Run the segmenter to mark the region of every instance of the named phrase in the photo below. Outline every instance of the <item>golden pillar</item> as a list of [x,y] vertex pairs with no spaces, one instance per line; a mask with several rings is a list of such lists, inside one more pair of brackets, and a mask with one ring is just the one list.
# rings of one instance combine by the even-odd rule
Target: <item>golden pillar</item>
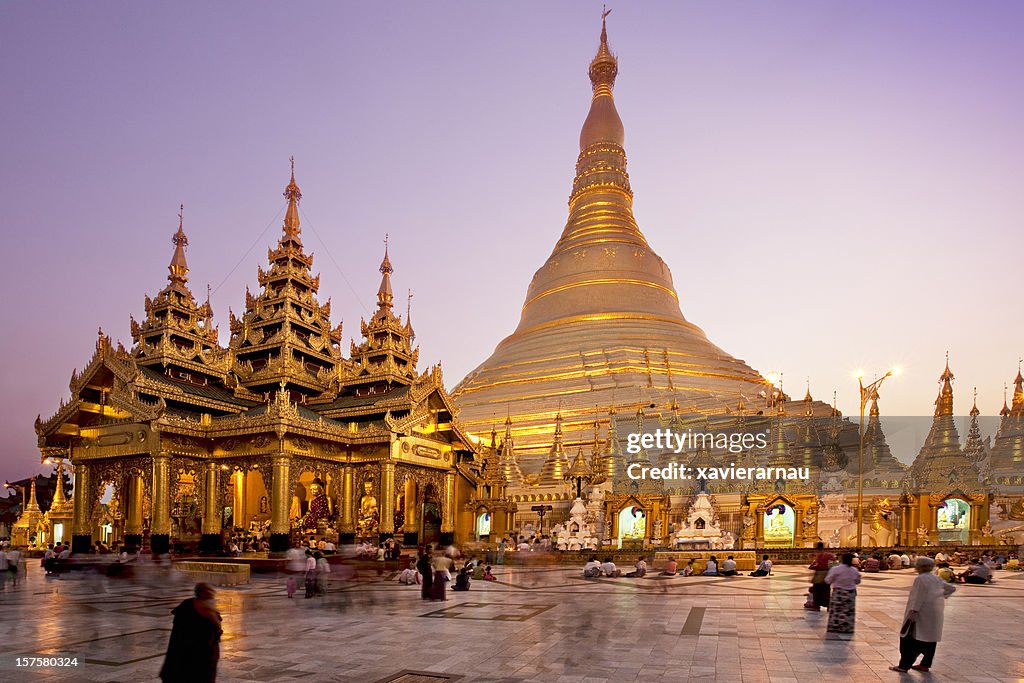
[[341,517],[341,533],[345,533],[349,534],[355,532],[355,527],[353,519],[353,493],[354,475],[352,466],[346,464],[343,469],[342,493],[341,506],[342,504]]
[[161,554],[167,552],[169,548],[169,538],[171,526],[170,509],[170,480],[169,473],[170,465],[167,453],[153,454],[152,476],[153,496],[151,528],[151,546],[154,553]]
[[441,530],[442,533],[453,533],[455,529],[455,474],[452,470],[444,473],[444,491]]
[[969,504],[970,506],[969,531],[968,542],[972,544],[981,544],[983,535],[981,531],[982,524],[981,515],[982,505],[976,501],[972,499]]
[[92,503],[90,491],[89,468],[85,463],[75,463],[74,468],[72,538],[73,552],[89,552],[91,548],[91,534],[92,528],[91,517]]
[[273,479],[271,497],[271,520],[270,527],[271,539],[270,543],[272,552],[283,552],[288,549],[290,532],[290,524],[288,516],[291,499],[291,492],[289,488],[290,457],[284,454],[279,454],[273,458]]
[[415,482],[412,477],[406,479],[404,487],[404,502],[405,506],[404,515],[404,521],[405,529],[415,531],[418,527],[419,520],[418,518],[419,498],[417,494],[417,487]]
[[390,461],[386,461],[381,464],[382,499],[380,507],[380,515],[379,532],[382,534],[394,534],[394,510],[395,504],[394,475],[395,467],[394,463]]
[[206,466],[205,481],[205,501],[202,528],[203,535],[221,535],[221,512],[219,503],[218,476],[218,465],[214,462],[208,462]]
[[126,520],[125,529],[126,542],[128,536],[141,536],[143,525],[143,482],[141,476],[136,475],[132,475],[128,481]]
[[247,526],[245,501],[246,473],[242,471],[237,471],[233,476],[233,506],[234,526],[239,527],[246,528]]

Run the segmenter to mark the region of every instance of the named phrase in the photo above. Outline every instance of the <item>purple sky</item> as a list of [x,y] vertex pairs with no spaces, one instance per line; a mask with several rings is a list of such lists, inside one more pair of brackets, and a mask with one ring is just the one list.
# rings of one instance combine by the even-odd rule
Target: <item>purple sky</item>
[[[39,467],[32,420],[54,413],[72,371],[91,357],[97,326],[128,343],[128,315],[143,316],[143,296],[164,286],[178,204],[184,202],[192,286],[200,298],[212,283],[214,309],[226,343],[228,307],[238,311],[278,233],[290,155],[295,155],[307,248],[315,252],[322,290],[351,337],[375,296],[384,233],[390,232],[396,292],[414,289],[413,316],[424,364],[442,359],[450,388],[514,329],[527,285],[563,228],[580,130],[590,99],[586,68],[598,44],[599,2],[526,3],[20,3],[0,6],[1,125],[0,200],[6,257],[1,271],[6,326],[0,338],[0,478],[24,477]],[[610,44],[621,59],[616,101],[625,125],[637,219],[652,245],[672,268],[684,314],[723,348],[764,372],[781,370],[789,393],[802,396],[807,375],[817,398],[829,400],[835,388],[844,413],[856,412],[855,367],[875,371],[900,362],[908,371],[883,391],[884,413],[928,415],[947,348],[958,380],[957,412],[966,412],[974,384],[984,413],[996,413],[1024,348],[1020,295],[1024,168],[1022,3],[874,2],[778,3],[622,3],[609,18]]]

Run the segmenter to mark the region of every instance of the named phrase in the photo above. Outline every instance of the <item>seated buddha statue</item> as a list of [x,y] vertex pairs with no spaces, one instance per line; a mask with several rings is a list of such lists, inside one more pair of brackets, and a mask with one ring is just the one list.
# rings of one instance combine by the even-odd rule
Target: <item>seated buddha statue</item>
[[320,521],[326,521],[330,513],[329,504],[322,481],[316,478],[310,485],[310,493],[311,499],[308,510],[303,519],[303,529],[315,529]]
[[377,499],[373,496],[372,492],[374,481],[368,481],[364,483],[364,495],[360,498],[359,513],[359,517],[357,525],[358,535],[365,536],[377,533],[379,525],[379,511]]

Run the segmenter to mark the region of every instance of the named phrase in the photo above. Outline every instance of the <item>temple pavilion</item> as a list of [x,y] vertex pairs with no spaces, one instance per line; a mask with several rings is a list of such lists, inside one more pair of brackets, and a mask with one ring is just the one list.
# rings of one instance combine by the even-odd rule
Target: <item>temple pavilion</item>
[[312,273],[313,257],[303,249],[299,214],[300,190],[296,183],[293,164],[281,237],[258,272],[259,293],[246,292],[243,314],[230,314],[229,344],[222,346],[209,301],[199,303],[188,286],[187,239],[180,215],[166,285],[154,298],[145,297],[145,319],[131,319],[132,346],[128,349],[100,330],[89,362],[70,376],[70,394],[53,416],[35,422],[42,456],[68,461],[74,472],[73,547],[78,552],[98,541],[150,546],[161,553],[174,544],[198,543],[204,549],[221,548],[223,534],[239,529],[267,532],[272,550],[285,550],[293,533],[333,534],[346,543],[358,538],[377,540],[397,535],[407,543],[454,539],[460,512],[480,477],[479,449],[453,420],[455,410],[443,383],[440,365],[420,371],[411,320],[396,315],[391,280],[393,268],[385,247],[375,313],[360,324],[361,342],[353,341],[347,359],[341,352],[342,325],[332,326],[330,302],[318,301],[319,276]]

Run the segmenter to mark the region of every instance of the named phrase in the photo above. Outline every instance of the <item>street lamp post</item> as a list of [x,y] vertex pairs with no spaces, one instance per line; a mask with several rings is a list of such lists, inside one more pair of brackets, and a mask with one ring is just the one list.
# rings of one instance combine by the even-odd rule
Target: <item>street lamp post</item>
[[857,547],[861,548],[863,541],[863,514],[864,510],[863,499],[863,492],[864,474],[863,470],[864,458],[865,424],[864,425],[865,409],[868,402],[878,397],[878,390],[886,378],[898,373],[898,369],[894,368],[887,371],[884,375],[868,385],[863,385],[863,373],[858,372],[857,377],[859,388],[860,401],[859,420],[858,480],[857,505]]

